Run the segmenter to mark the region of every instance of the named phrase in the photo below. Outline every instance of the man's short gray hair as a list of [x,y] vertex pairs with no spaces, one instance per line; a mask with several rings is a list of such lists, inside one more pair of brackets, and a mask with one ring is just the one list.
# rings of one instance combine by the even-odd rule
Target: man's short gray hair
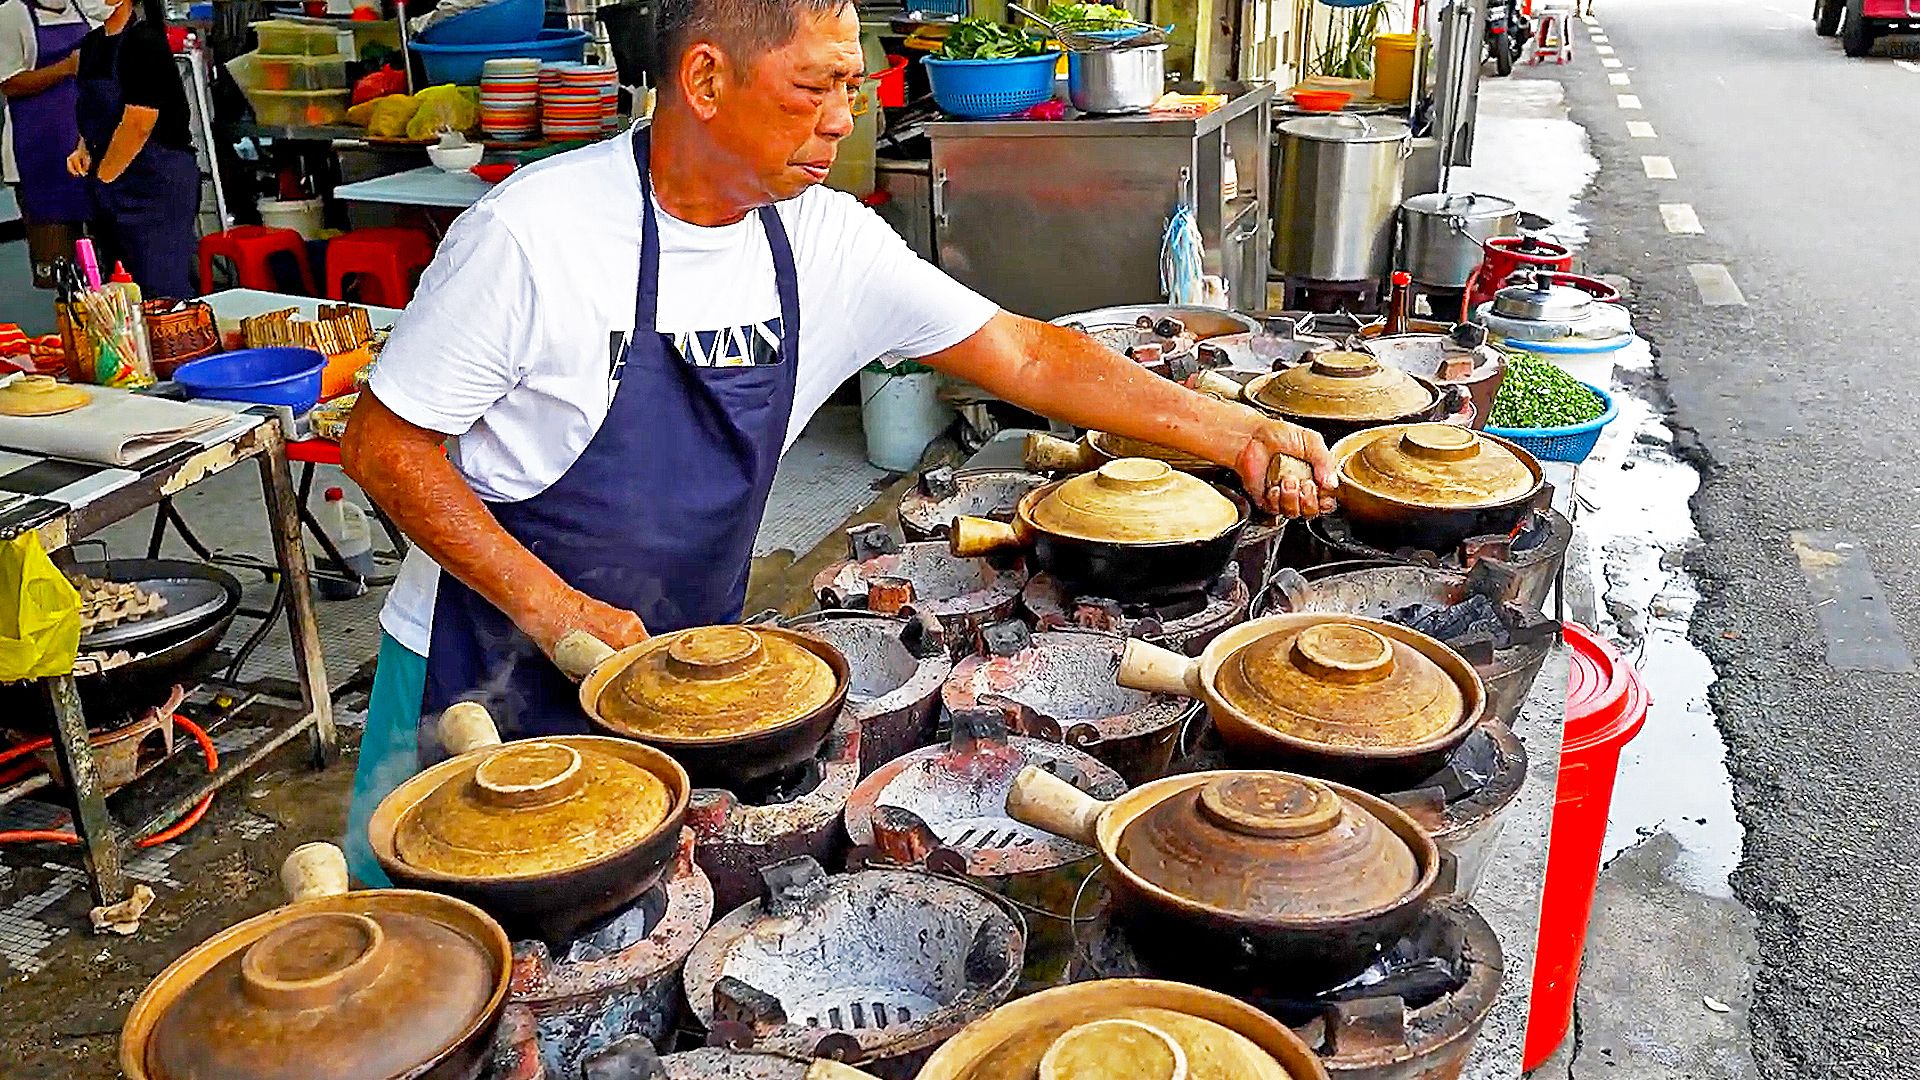
[[663,72],[675,70],[688,48],[701,41],[713,42],[737,62],[746,63],[788,42],[794,35],[801,18],[837,14],[854,0],[662,0],[658,22]]

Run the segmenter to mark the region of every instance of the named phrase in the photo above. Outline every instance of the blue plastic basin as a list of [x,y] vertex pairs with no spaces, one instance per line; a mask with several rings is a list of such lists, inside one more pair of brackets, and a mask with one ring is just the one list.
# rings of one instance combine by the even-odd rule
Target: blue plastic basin
[[421,57],[428,84],[478,85],[485,61],[494,58],[523,57],[549,61],[579,61],[583,59],[588,35],[583,29],[542,29],[534,40],[505,43],[456,45],[415,42],[410,45],[411,52]]
[[468,10],[436,23],[420,33],[412,44],[456,45],[491,44],[510,42],[525,42],[534,38],[542,27],[545,14],[545,0],[494,0],[484,6]]
[[327,358],[316,350],[294,347],[269,347],[237,350],[202,358],[183,365],[174,372],[173,380],[187,389],[191,396],[252,403],[289,406],[298,414],[318,403]]

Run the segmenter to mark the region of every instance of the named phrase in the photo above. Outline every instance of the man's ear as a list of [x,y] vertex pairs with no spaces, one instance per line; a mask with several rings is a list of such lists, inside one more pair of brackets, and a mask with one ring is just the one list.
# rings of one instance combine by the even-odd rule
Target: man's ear
[[698,42],[689,48],[683,56],[680,68],[681,95],[698,119],[711,120],[719,108],[718,101],[725,76],[726,58],[716,45],[706,42]]

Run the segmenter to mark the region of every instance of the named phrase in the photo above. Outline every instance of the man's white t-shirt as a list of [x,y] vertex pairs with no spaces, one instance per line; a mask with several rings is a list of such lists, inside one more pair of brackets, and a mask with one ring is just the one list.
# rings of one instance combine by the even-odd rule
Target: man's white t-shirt
[[[524,501],[558,481],[582,452],[608,413],[619,342],[633,329],[643,211],[630,141],[624,135],[518,171],[455,221],[378,361],[369,388],[385,406],[413,424],[451,436],[452,460],[465,479],[485,501]],[[784,445],[788,446],[831,393],[863,365],[885,355],[916,358],[956,345],[983,327],[998,307],[917,257],[885,222],[851,196],[817,186],[776,207],[792,247],[797,271],[801,328],[795,398]],[[658,330],[673,337],[693,363],[750,363],[778,339],[765,325],[780,314],[772,256],[757,213],[731,225],[709,229],[676,220],[655,206],[660,235]],[[406,557],[381,615],[382,629],[410,651],[427,653],[438,568],[417,547]],[[581,528],[619,529],[618,522],[581,522]]]
[[[29,12],[26,5],[37,0],[0,0],[0,83],[38,67],[38,52],[34,13]],[[0,178],[10,184],[19,180],[14,152],[15,134],[5,95],[0,95]],[[47,26],[70,25],[86,21],[78,4],[67,0],[38,0],[38,21]],[[60,152],[63,157],[74,148],[65,146]]]

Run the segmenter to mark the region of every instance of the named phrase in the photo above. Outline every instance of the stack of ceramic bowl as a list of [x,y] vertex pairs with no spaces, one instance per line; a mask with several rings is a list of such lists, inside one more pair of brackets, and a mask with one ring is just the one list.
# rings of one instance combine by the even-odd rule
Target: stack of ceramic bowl
[[484,61],[480,92],[481,129],[490,138],[506,141],[526,141],[537,135],[540,127],[540,61],[529,58],[497,58]]
[[597,139],[611,129],[618,86],[616,69],[612,66],[575,63],[548,63],[540,69],[540,103],[542,132],[550,139]]

